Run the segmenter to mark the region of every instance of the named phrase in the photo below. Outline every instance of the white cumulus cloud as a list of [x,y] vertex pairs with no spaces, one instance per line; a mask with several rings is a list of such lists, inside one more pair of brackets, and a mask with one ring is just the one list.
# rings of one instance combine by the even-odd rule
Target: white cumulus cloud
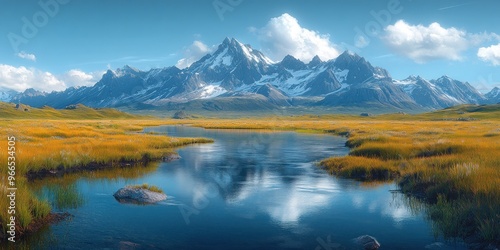
[[433,60],[444,59],[457,61],[462,59],[461,53],[467,49],[469,45],[467,32],[457,29],[453,27],[447,28],[442,27],[439,23],[435,22],[428,26],[420,25],[411,25],[402,20],[398,20],[394,25],[390,25],[385,28],[385,35],[382,37],[386,44],[396,52],[413,60],[418,63],[424,63]]
[[24,51],[22,51],[20,52],[16,55],[20,58],[32,61],[36,61],[36,56],[33,54],[27,53]]
[[106,72],[102,71],[87,73],[77,69],[73,69],[60,76],[61,80],[63,80],[64,81],[66,86],[69,87],[90,86],[92,86],[102,78],[102,75]]
[[253,28],[250,30],[257,34],[263,48],[263,51],[270,56],[272,60],[279,61],[289,54],[305,62],[309,61],[316,55],[323,59],[331,59],[335,58],[339,55],[339,51],[336,45],[331,42],[329,34],[321,34],[316,31],[311,30],[301,27],[297,19],[286,12],[279,17],[271,18],[264,28],[257,29]]
[[478,49],[477,56],[482,60],[486,62],[488,62],[495,66],[496,66],[500,65],[500,42],[499,44],[490,46],[488,47],[482,47]]
[[61,75],[57,76],[51,73],[34,68],[28,68],[23,66],[17,67],[9,65],[0,64],[0,87],[10,89],[21,92],[29,88],[33,88],[37,90],[48,92],[55,91],[62,91],[73,86],[92,86],[99,80],[104,72],[100,72],[86,73],[80,70],[71,70]]
[[188,67],[193,63],[200,59],[207,54],[211,53],[214,49],[206,45],[202,42],[197,40],[198,41],[195,41],[188,47],[183,51],[184,58],[180,59],[175,66],[181,69]]
[[23,91],[28,88],[33,88],[44,91],[60,90],[64,90],[66,87],[65,83],[49,72],[45,72],[37,69],[31,68],[27,68],[23,66],[19,67],[16,67],[9,65],[0,64],[0,86],[18,91]]

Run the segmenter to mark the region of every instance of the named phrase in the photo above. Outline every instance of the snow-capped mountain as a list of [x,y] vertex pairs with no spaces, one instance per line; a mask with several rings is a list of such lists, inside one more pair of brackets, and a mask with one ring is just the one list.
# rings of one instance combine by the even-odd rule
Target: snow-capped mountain
[[436,80],[431,80],[437,87],[443,90],[443,92],[449,95],[458,100],[459,103],[479,104],[485,102],[486,98],[467,82],[458,81],[447,76],[443,76]]
[[394,83],[397,85],[411,97],[412,97],[415,102],[424,107],[428,108],[432,108],[441,107],[439,108],[447,107],[455,105],[459,103],[459,101],[444,92],[434,84],[424,79],[419,76],[411,76],[403,80],[394,80]]
[[327,106],[347,106],[370,107],[378,108],[383,107],[391,107],[399,109],[412,109],[417,108],[416,103],[404,92],[392,83],[392,79],[388,72],[384,69],[372,66],[368,61],[358,55],[346,51],[333,61],[332,61],[335,68],[344,72],[342,84],[340,88],[328,94],[319,104]]
[[429,81],[419,76],[411,76],[403,80],[394,80],[393,82],[397,85],[411,97],[412,97],[415,102],[423,107],[430,108],[443,108],[465,103],[472,104],[486,103],[486,98],[482,96],[479,92],[468,83],[455,80],[447,76],[444,76],[436,80],[431,80]]
[[13,98],[15,96],[19,94],[19,93],[13,90],[6,88],[0,87],[0,101],[5,102],[10,102]]
[[191,65],[187,70],[190,77],[194,76],[211,85],[217,85],[226,90],[230,91],[243,85],[248,85],[260,80],[262,76],[267,74],[273,62],[259,51],[252,49],[250,45],[245,45],[234,39],[226,38],[214,53],[207,55]]
[[489,102],[494,104],[499,103],[500,103],[500,88],[496,87],[491,90],[491,91],[486,94],[485,95]]
[[108,70],[99,82],[90,87],[70,88],[61,92],[44,93],[30,89],[16,96],[12,100],[39,107],[45,105],[61,108],[73,104],[81,103],[93,107],[110,107],[131,106],[139,109],[157,106],[174,107],[196,103],[197,107],[208,109],[248,109],[271,108],[296,105],[333,106],[350,106],[400,109],[441,108],[462,103],[481,103],[487,100],[469,84],[454,80],[448,77],[428,81],[419,77],[411,77],[404,80],[393,80],[387,70],[373,66],[361,56],[346,51],[334,60],[322,61],[318,55],[307,64],[289,55],[279,62],[274,62],[259,51],[234,39],[226,38],[218,47],[216,51],[205,56],[185,69],[170,67],[142,71],[128,66],[115,70]]

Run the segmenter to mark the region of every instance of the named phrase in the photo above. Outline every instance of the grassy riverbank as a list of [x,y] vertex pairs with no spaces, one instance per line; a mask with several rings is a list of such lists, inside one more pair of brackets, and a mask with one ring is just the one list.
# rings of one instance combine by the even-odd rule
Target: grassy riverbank
[[[7,137],[15,137],[15,167],[16,206],[15,211],[17,232],[21,234],[34,229],[38,228],[38,224],[45,222],[51,210],[51,206],[45,201],[39,200],[28,187],[27,175],[36,177],[38,173],[59,174],[67,172],[82,171],[132,166],[136,164],[141,165],[175,154],[174,149],[180,146],[196,143],[207,143],[213,140],[198,138],[173,138],[162,135],[147,134],[139,133],[147,126],[162,125],[163,121],[151,119],[145,121],[143,117],[137,117],[112,110],[95,110],[83,107],[72,110],[64,110],[63,115],[55,119],[51,119],[55,115],[62,112],[51,109],[33,109],[29,111],[12,111],[8,105],[8,112],[0,108],[0,113],[21,112],[20,118],[4,119],[0,120],[0,135],[4,140],[1,146],[0,162],[3,166],[7,166],[8,155],[7,148]],[[7,213],[10,201],[8,197],[7,168],[1,172],[2,180],[0,202],[0,207],[5,208],[0,211],[0,220],[3,234],[7,231],[5,227],[12,214]],[[26,119],[26,112],[32,112],[36,114],[35,118]],[[74,117],[89,117],[99,120],[75,120]],[[98,118],[103,114],[107,116],[106,120]]]
[[428,214],[440,232],[449,237],[461,237],[470,242],[485,242],[500,243],[500,105],[490,106],[462,106],[432,113],[415,115],[396,114],[371,117],[345,116],[347,115],[272,117],[257,119],[234,119],[188,120],[189,124],[206,128],[229,129],[242,128],[246,129],[291,130],[303,132],[329,133],[348,137],[347,146],[351,148],[349,155],[344,157],[335,157],[323,160],[320,165],[335,175],[366,181],[383,180],[397,180],[403,192],[417,197],[430,204]]
[[[122,166],[157,159],[172,153],[174,147],[201,142],[210,142],[203,139],[178,139],[152,134],[139,133],[146,126],[181,124],[217,129],[262,129],[274,131],[289,130],[300,132],[334,134],[348,137],[346,145],[352,149],[348,156],[325,159],[319,164],[334,175],[366,181],[396,180],[404,193],[415,196],[429,204],[427,213],[442,234],[452,237],[461,237],[470,242],[500,243],[500,152],[500,105],[485,106],[462,106],[431,113],[414,115],[398,114],[365,117],[344,115],[304,116],[275,116],[255,118],[221,119],[214,118],[177,120],[160,120],[142,117],[132,117],[116,111],[91,109],[93,120],[75,120],[74,112],[84,112],[80,109],[66,111],[60,116],[52,118],[59,111],[49,110],[50,118],[43,118],[43,112],[34,119],[4,119],[0,121],[0,130],[4,139],[11,135],[16,136],[17,158],[17,198],[20,232],[35,222],[47,217],[51,208],[47,203],[36,199],[27,187],[26,174],[46,170],[62,171],[83,166]],[[115,114],[107,120],[99,119],[101,112]],[[5,207],[8,202],[4,193],[0,198],[0,206]],[[1,223],[5,226],[6,210],[0,212]],[[6,164],[8,155],[1,153],[0,162]],[[1,190],[5,193],[7,189],[3,185]]]

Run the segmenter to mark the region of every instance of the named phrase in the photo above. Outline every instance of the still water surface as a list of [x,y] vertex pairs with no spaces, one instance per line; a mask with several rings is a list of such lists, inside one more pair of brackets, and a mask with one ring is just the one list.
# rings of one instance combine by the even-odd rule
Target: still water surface
[[[159,167],[131,177],[103,178],[78,177],[68,186],[64,187],[67,192],[70,187],[81,200],[72,208],[65,207],[59,208],[74,215],[72,219],[54,225],[34,237],[28,244],[34,248],[61,249],[349,249],[354,248],[351,239],[366,234],[376,237],[384,249],[422,249],[428,245],[442,240],[434,237],[431,225],[423,212],[417,211],[418,204],[391,190],[398,189],[394,184],[367,185],[353,180],[337,179],[314,165],[321,159],[334,155],[344,155],[348,153],[344,138],[324,135],[299,134],[291,132],[263,132],[239,130],[210,130],[181,126],[147,128],[145,132],[158,132],[177,137],[200,137],[213,138],[215,143],[186,146],[178,150],[182,159],[167,163],[161,163]],[[160,187],[168,196],[167,200],[158,204],[145,206],[119,203],[111,195],[124,185],[146,183]],[[41,189],[41,193],[50,193],[54,189],[47,186]]]

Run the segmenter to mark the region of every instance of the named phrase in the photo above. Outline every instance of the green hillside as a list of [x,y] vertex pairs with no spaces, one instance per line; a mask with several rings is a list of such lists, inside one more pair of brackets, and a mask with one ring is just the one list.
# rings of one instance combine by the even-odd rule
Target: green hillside
[[90,119],[128,119],[151,118],[146,116],[134,115],[119,111],[115,109],[94,109],[80,104],[71,106],[60,110],[47,106],[40,108],[34,108],[23,104],[19,105],[11,103],[0,102],[0,118],[9,119],[83,119],[81,120]]

